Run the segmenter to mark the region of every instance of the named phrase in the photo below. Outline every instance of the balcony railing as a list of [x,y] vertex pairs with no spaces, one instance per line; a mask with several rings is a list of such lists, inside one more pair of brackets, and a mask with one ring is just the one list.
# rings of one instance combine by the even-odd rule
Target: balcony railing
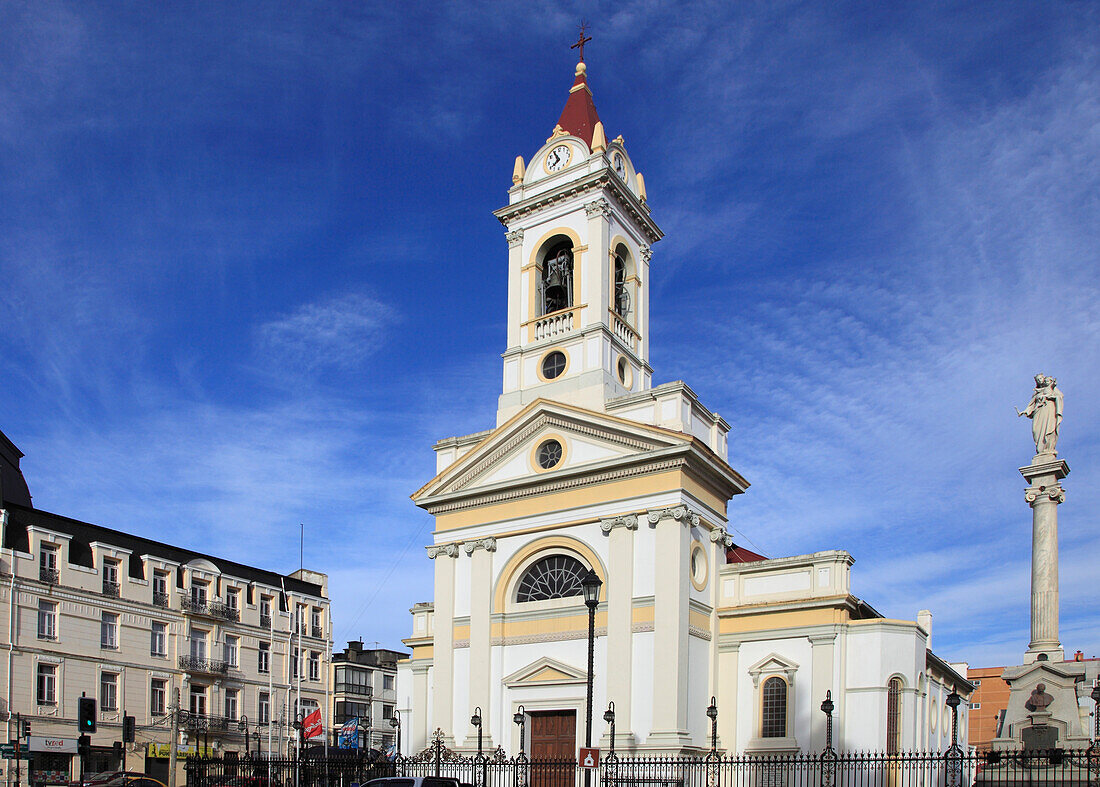
[[233,718],[203,714],[191,712],[181,714],[180,724],[186,729],[194,731],[208,731],[213,732],[236,731],[238,720]]
[[310,632],[312,637],[318,639],[323,639],[324,637],[323,628],[320,626],[312,626]]
[[228,673],[228,662],[224,660],[209,659],[205,657],[185,655],[179,657],[179,668],[187,671],[213,675],[224,675]]
[[113,598],[120,598],[120,583],[108,581],[104,580],[102,586],[102,595]]
[[335,692],[369,697],[373,695],[373,688],[367,685],[339,682],[335,684]]
[[269,629],[272,627],[272,617],[269,615],[262,615],[261,613],[259,620],[259,624],[262,628]]
[[48,584],[55,585],[59,583],[60,573],[58,569],[52,568],[40,567],[39,577],[40,581]]
[[236,622],[240,619],[239,610],[221,602],[214,601],[208,602],[201,599],[184,597],[181,601],[181,610],[186,613]]
[[153,604],[158,607],[165,608],[165,609],[169,607],[170,596],[167,593],[153,592]]

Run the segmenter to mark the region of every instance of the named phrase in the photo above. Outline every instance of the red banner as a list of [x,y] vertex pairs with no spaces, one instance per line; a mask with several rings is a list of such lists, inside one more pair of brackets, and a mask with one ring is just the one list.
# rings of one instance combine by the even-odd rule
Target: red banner
[[308,740],[323,734],[323,727],[321,713],[319,708],[309,714],[303,719],[302,726],[302,731],[303,739]]

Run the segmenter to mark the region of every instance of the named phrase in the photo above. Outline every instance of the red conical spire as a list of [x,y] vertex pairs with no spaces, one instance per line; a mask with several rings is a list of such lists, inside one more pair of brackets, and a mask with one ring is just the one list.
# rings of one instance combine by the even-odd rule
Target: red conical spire
[[567,133],[582,138],[591,148],[594,128],[600,120],[595,107],[591,92],[586,81],[586,64],[582,61],[577,64],[575,75],[575,80],[564,108],[558,121],[558,125]]

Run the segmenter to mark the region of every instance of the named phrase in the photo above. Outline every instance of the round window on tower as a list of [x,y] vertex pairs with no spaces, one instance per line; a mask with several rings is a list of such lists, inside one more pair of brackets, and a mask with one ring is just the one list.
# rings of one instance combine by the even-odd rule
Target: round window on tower
[[632,371],[630,363],[625,356],[619,356],[616,366],[617,376],[619,381],[624,387],[628,389],[632,388]]
[[708,578],[708,568],[706,550],[700,542],[694,542],[691,549],[690,558],[690,575],[692,583],[696,590],[701,591],[706,589]]
[[567,359],[564,353],[555,349],[542,358],[541,367],[541,371],[542,377],[546,380],[552,380],[560,376],[565,370],[567,366]]
[[544,470],[549,470],[556,466],[561,462],[563,455],[563,448],[561,443],[555,439],[549,439],[542,442],[538,447],[536,451],[536,461],[539,467]]

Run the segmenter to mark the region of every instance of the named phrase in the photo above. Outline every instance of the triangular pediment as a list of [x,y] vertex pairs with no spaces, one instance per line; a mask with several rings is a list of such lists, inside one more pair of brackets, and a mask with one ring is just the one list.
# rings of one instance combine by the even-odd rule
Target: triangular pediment
[[[548,477],[583,467],[595,467],[645,453],[684,446],[690,442],[690,437],[677,432],[546,400],[538,400],[490,433],[476,446],[445,469],[413,496],[414,500],[502,485],[517,481]],[[558,439],[564,448],[560,465],[544,472],[535,465],[535,451],[546,439]]]
[[504,678],[504,684],[509,687],[539,685],[554,685],[578,683],[585,683],[587,679],[586,673],[582,670],[549,657],[543,657]]

